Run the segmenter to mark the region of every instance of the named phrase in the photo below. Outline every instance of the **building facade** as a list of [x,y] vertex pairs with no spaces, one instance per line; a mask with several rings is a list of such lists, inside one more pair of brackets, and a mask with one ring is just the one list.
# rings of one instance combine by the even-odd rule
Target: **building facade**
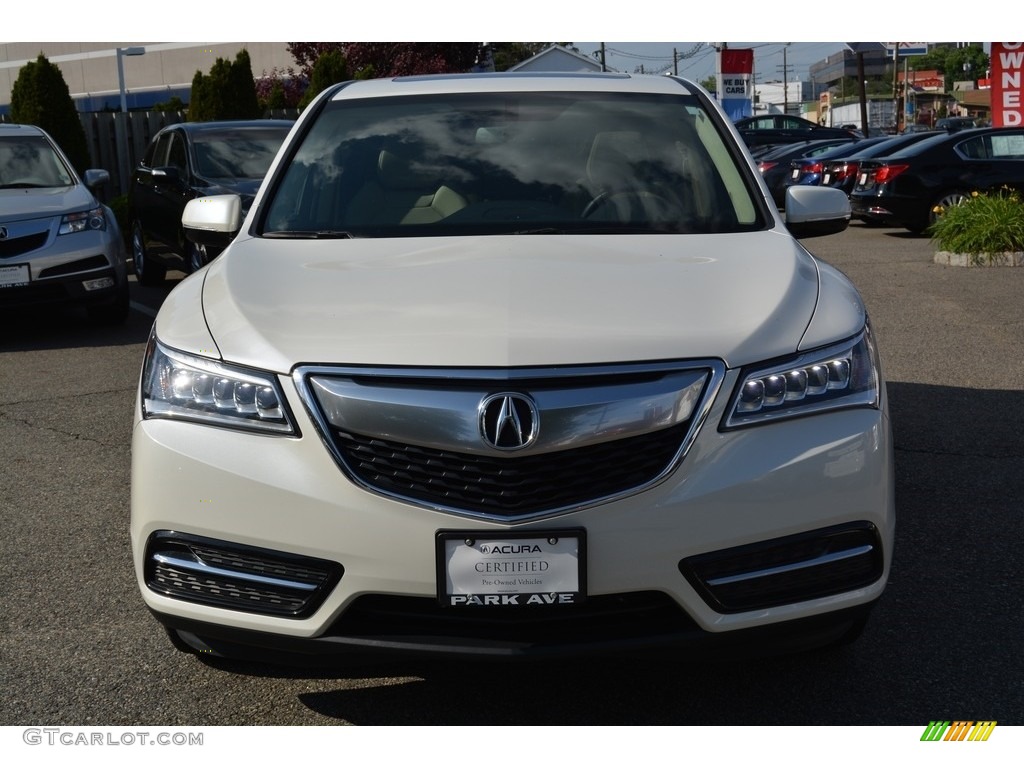
[[121,56],[128,109],[147,109],[176,95],[184,102],[188,102],[193,78],[198,70],[207,75],[218,58],[232,61],[243,48],[249,53],[254,77],[295,66],[295,62],[284,43],[249,42],[217,43],[146,42],[136,43],[79,43],[69,42],[47,43],[0,43],[0,115],[9,113],[11,90],[21,68],[42,54],[52,63],[59,67],[80,112],[116,111],[121,108],[117,60],[118,48],[145,48],[144,55]]

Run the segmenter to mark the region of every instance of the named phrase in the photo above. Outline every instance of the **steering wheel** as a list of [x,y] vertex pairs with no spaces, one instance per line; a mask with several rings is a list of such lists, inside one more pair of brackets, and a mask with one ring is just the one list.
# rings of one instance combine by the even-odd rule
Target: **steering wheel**
[[581,213],[581,218],[589,218],[596,212],[609,205],[614,205],[618,208],[621,203],[627,204],[630,212],[636,210],[635,206],[639,205],[639,210],[643,211],[648,219],[659,220],[670,218],[674,212],[678,213],[678,206],[667,198],[656,193],[644,190],[630,189],[614,189],[600,192],[589,201]]

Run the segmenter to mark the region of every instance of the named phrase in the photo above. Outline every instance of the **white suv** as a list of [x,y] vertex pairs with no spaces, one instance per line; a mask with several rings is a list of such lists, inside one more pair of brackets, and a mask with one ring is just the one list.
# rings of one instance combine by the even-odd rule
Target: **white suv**
[[891,561],[894,515],[891,430],[874,341],[862,301],[845,276],[811,256],[793,236],[842,231],[850,218],[845,194],[828,188],[792,187],[782,221],[728,118],[701,87],[676,77],[612,75],[433,75],[340,84],[322,93],[295,125],[243,221],[237,196],[190,201],[183,222],[194,241],[228,249],[172,292],[159,312],[144,361],[133,438],[131,534],[138,582],[146,603],[180,648],[230,655],[282,658],[389,651],[495,657],[672,647],[803,647],[851,640],[885,587]]

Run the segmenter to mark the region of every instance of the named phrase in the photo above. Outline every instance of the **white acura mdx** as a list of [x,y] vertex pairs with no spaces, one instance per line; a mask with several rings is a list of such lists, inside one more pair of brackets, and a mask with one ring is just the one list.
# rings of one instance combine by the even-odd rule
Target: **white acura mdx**
[[343,83],[325,90],[296,123],[243,221],[237,196],[190,201],[183,218],[187,233],[198,243],[228,247],[215,262],[181,282],[161,307],[144,359],[133,434],[131,535],[138,583],[146,603],[180,649],[281,660],[387,651],[505,657],[668,648],[769,651],[849,642],[887,585],[894,536],[893,451],[885,388],[864,303],[846,276],[809,254],[796,238],[842,231],[850,220],[847,199],[835,189],[793,187],[781,217],[726,115],[703,89],[680,78],[614,74],[419,76]]

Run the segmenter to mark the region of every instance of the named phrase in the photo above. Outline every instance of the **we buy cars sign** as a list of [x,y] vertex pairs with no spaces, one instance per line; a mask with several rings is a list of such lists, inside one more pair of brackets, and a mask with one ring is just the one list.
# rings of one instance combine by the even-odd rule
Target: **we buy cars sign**
[[1024,124],[1024,43],[993,43],[991,45],[990,61],[991,65],[991,93],[992,123],[994,127],[1017,126]]

